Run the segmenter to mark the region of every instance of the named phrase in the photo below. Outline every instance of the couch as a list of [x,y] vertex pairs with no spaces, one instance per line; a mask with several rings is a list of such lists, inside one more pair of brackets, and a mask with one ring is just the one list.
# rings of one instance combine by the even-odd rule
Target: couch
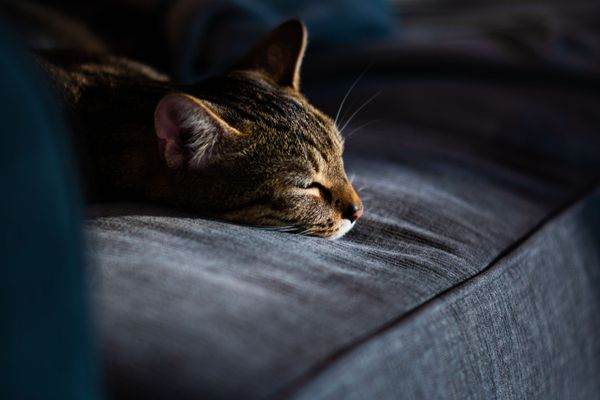
[[[473,3],[457,10],[449,0],[430,3],[404,2],[399,34],[363,43],[312,46],[303,65],[303,89],[314,104],[333,116],[355,78],[362,75],[341,112],[344,122],[360,108],[346,129],[346,168],[365,203],[365,214],[350,233],[336,241],[263,230],[208,219],[147,204],[94,204],[87,207],[82,236],[77,234],[80,202],[74,181],[51,132],[64,130],[54,108],[46,111],[39,81],[26,79],[34,73],[5,56],[0,66],[13,91],[2,92],[0,114],[6,126],[3,155],[6,190],[3,200],[3,252],[2,311],[3,329],[0,392],[2,398],[93,399],[595,399],[600,397],[600,51],[597,8],[591,1],[572,4],[555,0],[543,13],[534,0],[527,5]],[[100,24],[121,41],[118,25]],[[84,241],[86,268],[81,270],[79,242]],[[93,355],[99,355],[102,380],[98,383]],[[197,64],[176,67],[184,79]]]
[[249,399],[591,399],[600,397],[600,167],[600,76],[597,69],[539,59],[521,59],[493,38],[479,37],[468,42],[427,44],[393,41],[309,54],[303,67],[305,91],[313,102],[333,116],[349,85],[367,69],[346,103],[347,116],[380,91],[347,128],[345,163],[365,203],[365,214],[351,233],[336,241],[258,230],[140,204],[96,205],[90,209],[86,227],[88,256],[92,266],[91,286],[99,324],[109,393],[116,398]]

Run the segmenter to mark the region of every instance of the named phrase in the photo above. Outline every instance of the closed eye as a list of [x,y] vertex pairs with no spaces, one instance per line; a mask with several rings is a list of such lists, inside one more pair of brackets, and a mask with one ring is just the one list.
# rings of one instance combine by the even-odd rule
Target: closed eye
[[306,187],[306,189],[316,189],[321,197],[328,202],[331,202],[332,198],[332,195],[330,190],[321,184],[317,182],[312,182],[311,184]]

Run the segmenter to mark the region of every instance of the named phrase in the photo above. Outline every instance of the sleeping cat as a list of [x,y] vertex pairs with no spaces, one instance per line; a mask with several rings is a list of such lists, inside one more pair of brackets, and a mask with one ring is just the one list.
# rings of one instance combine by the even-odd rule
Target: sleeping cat
[[306,29],[300,21],[291,20],[274,29],[240,62],[225,74],[190,85],[179,85],[144,65],[122,58],[53,51],[41,53],[43,67],[48,71],[69,112],[75,116],[74,131],[91,199],[97,201],[124,200],[142,200],[180,207],[202,214],[234,222],[278,229],[333,239],[340,237],[349,231],[363,212],[362,202],[345,174],[342,158],[343,140],[333,121],[310,104],[300,92],[299,71],[306,44]]

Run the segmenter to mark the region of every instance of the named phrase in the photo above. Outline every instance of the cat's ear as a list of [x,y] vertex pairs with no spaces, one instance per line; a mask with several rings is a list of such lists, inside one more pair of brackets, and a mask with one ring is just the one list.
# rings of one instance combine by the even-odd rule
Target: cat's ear
[[173,93],[163,97],[156,107],[154,117],[155,131],[157,136],[160,152],[170,168],[175,169],[184,167],[195,168],[201,167],[215,161],[229,150],[234,140],[242,135],[237,130],[229,125],[219,117],[201,100],[189,95],[180,93]]
[[299,75],[300,67],[305,51],[307,39],[307,33],[305,25],[299,20],[293,19],[281,24],[265,36],[246,56],[240,63],[236,65],[235,69],[240,69],[259,70],[279,85],[292,88],[299,90],[300,82]]

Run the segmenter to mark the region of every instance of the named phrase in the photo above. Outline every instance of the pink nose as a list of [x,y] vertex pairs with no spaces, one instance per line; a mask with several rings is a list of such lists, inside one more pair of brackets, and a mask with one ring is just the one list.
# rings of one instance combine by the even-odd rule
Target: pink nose
[[355,222],[356,220],[360,218],[363,213],[364,208],[362,204],[363,203],[354,203],[350,205],[349,205],[347,209],[342,213],[342,218],[350,220],[351,222]]

